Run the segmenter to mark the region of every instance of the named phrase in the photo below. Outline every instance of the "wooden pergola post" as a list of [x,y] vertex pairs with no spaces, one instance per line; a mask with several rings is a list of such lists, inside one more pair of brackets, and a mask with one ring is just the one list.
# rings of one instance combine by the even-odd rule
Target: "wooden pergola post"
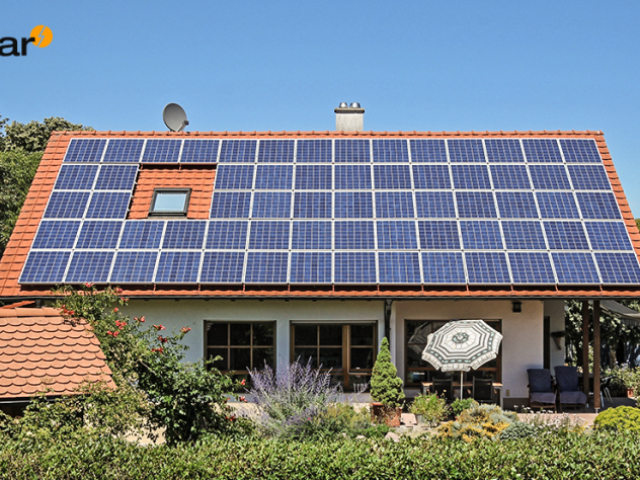
[[600,393],[600,376],[601,372],[600,355],[601,351],[600,344],[600,303],[598,300],[594,300],[593,307],[593,324],[594,334],[593,333],[594,346],[594,407],[596,411],[602,407]]
[[587,300],[582,302],[582,315],[583,323],[582,327],[583,335],[583,357],[582,361],[583,369],[583,391],[588,399],[589,391],[589,304]]

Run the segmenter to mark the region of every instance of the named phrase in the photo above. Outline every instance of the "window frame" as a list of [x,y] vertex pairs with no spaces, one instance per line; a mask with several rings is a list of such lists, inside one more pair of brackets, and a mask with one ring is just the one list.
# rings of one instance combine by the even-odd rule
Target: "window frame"
[[[183,188],[154,188],[154,191],[149,209],[149,217],[185,217],[187,216],[190,200],[191,193],[192,189],[187,187]],[[186,195],[184,203],[184,209],[181,211],[159,211],[154,209],[158,194],[174,194],[176,193],[185,193]]]

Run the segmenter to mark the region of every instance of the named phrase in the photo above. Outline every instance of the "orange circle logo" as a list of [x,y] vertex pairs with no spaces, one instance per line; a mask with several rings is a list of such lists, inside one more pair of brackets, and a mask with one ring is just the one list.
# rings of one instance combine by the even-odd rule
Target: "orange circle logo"
[[46,26],[42,25],[38,25],[31,30],[30,37],[35,38],[34,44],[41,48],[47,47],[51,43],[52,39],[52,32],[50,28]]

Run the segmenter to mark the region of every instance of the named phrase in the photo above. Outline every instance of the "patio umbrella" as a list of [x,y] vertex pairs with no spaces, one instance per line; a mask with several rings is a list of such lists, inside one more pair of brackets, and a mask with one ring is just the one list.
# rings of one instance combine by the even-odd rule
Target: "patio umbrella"
[[492,359],[496,358],[502,338],[501,334],[481,320],[459,320],[448,323],[427,337],[427,344],[422,353],[422,359],[441,371],[460,371],[461,378],[460,397],[462,399],[463,387],[463,372],[478,368]]

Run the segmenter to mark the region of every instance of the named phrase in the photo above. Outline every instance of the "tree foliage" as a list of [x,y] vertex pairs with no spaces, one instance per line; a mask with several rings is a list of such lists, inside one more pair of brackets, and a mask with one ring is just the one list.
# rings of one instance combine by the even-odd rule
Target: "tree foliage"
[[45,149],[52,132],[57,131],[92,131],[93,127],[86,127],[80,124],[74,124],[60,117],[45,118],[43,122],[33,121],[26,124],[14,121],[9,123],[8,119],[0,119],[0,151],[6,151],[21,150],[28,153],[41,152]]
[[388,340],[385,336],[381,343],[381,347],[379,352],[372,373],[371,384],[371,395],[374,400],[379,402],[388,407],[398,407],[405,396],[402,387],[403,382],[397,375],[397,369],[392,363]]

